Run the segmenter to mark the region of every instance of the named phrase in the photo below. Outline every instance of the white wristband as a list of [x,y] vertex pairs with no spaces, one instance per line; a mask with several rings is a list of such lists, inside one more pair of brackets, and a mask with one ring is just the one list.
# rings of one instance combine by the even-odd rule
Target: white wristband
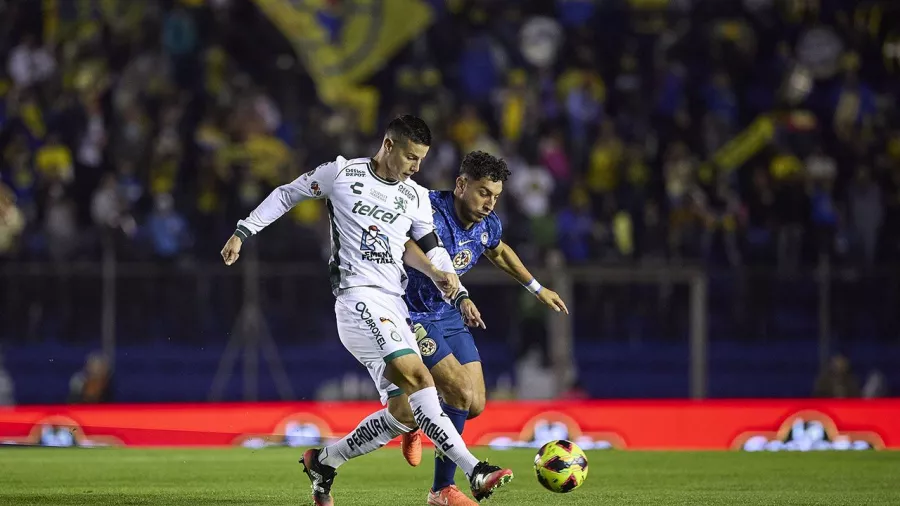
[[542,288],[542,286],[536,279],[532,279],[528,284],[524,285],[526,289],[528,289],[531,293],[535,294],[535,295],[539,293]]

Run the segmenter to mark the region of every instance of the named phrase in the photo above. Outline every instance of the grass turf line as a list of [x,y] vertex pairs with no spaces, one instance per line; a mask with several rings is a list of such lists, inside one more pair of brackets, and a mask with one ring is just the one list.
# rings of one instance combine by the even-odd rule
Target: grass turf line
[[[552,494],[539,486],[532,470],[533,450],[494,451],[478,448],[475,454],[513,469],[517,477],[487,502],[490,506],[517,505],[767,505],[900,505],[900,452],[866,452],[762,453],[588,452],[589,476],[584,486],[569,494]],[[311,504],[309,482],[296,462],[303,453],[298,449],[77,449],[39,449],[0,449],[0,505],[296,505]],[[423,505],[431,482],[432,464],[428,450],[421,466],[410,469],[396,449],[384,449],[342,466],[334,486],[335,506],[390,506]],[[469,491],[461,472],[456,476],[462,490]]]

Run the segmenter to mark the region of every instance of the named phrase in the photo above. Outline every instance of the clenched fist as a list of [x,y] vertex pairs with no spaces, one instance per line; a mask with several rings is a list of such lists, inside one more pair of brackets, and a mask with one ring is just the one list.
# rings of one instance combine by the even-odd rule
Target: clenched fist
[[232,265],[238,260],[243,241],[237,235],[232,235],[226,243],[221,252],[221,255],[226,265]]

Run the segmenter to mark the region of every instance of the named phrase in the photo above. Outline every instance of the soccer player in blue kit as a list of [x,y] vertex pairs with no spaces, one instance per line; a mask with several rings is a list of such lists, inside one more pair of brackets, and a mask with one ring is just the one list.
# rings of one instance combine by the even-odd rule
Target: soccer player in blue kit
[[[510,171],[504,161],[482,151],[474,151],[465,156],[453,191],[429,191],[436,232],[451,257],[457,274],[461,276],[473,267],[483,253],[499,268],[522,284],[545,304],[558,312],[568,313],[567,307],[556,292],[540,285],[530,273],[513,250],[501,240],[502,228],[500,220],[493,211]],[[430,369],[441,397],[443,410],[461,434],[467,419],[477,417],[484,410],[486,393],[480,358],[473,336],[466,326],[486,328],[477,307],[467,295],[457,296],[455,307],[446,301],[431,279],[418,271],[407,267],[409,279],[405,297],[416,332],[416,337],[424,363]],[[476,505],[453,484],[457,465],[436,451],[434,481],[426,502],[432,506]],[[402,446],[404,457],[414,467],[421,462],[421,442],[419,431],[403,435]],[[407,249],[416,248],[414,241],[408,241]]]

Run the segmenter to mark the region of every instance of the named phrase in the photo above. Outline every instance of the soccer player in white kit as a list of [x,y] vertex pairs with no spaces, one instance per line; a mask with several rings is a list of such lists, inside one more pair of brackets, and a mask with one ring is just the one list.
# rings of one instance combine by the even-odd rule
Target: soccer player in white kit
[[[369,371],[387,408],[377,411],[361,422],[355,430],[328,448],[307,450],[300,461],[312,484],[314,503],[318,506],[333,506],[331,490],[337,467],[351,459],[375,451],[399,435],[419,429],[468,475],[474,498],[481,500],[512,479],[512,471],[478,461],[468,449],[449,418],[443,413],[433,379],[421,359],[408,312],[402,297],[407,281],[403,262],[428,275],[449,298],[466,297],[460,289],[452,262],[435,233],[428,191],[409,179],[418,171],[431,143],[431,134],[425,122],[415,116],[405,115],[394,119],[388,126],[379,152],[372,158],[351,159],[337,158],[274,190],[247,218],[241,221],[221,252],[227,266],[237,261],[243,241],[258,233],[304,199],[326,199],[331,225],[331,256],[329,264],[340,341]],[[405,252],[405,243],[411,237],[426,255]]]

